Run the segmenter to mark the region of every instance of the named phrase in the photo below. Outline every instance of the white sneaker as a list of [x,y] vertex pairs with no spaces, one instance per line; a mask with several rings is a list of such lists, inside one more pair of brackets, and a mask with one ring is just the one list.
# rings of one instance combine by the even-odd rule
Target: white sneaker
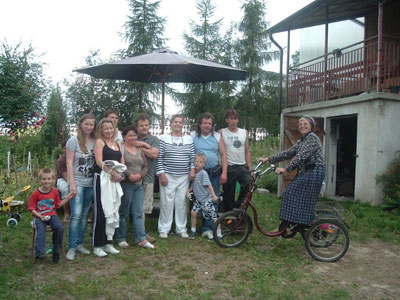
[[116,254],[120,253],[120,251],[114,248],[112,244],[107,244],[107,245],[103,247],[103,250],[108,253],[112,254]]
[[82,245],[78,245],[76,248],[76,250],[83,254],[88,254],[86,255],[90,254],[90,250],[89,250],[86,248],[81,244]]
[[165,239],[169,238],[168,237],[168,234],[166,233],[159,233],[159,237]]
[[202,233],[202,237],[206,237],[210,240],[214,239],[213,238],[213,234],[211,230],[207,230],[209,231],[206,231]]
[[183,232],[181,233],[180,234],[181,238],[185,238],[185,239],[189,238],[189,234],[188,236],[187,232]]
[[103,257],[107,255],[107,253],[103,251],[104,250],[100,247],[95,247],[93,251],[93,254],[98,257]]
[[66,259],[70,261],[73,261],[75,257],[75,249],[69,249],[66,255]]

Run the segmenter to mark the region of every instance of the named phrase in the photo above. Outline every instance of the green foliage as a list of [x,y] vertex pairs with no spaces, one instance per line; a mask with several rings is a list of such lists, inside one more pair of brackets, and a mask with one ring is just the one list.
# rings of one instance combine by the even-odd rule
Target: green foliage
[[68,132],[68,128],[66,124],[66,111],[63,102],[60,89],[57,88],[52,90],[50,97],[47,104],[47,119],[45,124],[42,130],[43,145],[46,146],[49,152],[54,148],[58,147],[59,144],[69,136]]
[[265,12],[266,10],[264,2],[256,0],[247,0],[242,7],[244,14],[238,26],[240,37],[235,45],[235,49],[238,60],[238,66],[248,72],[247,79],[241,90],[238,102],[235,107],[239,112],[241,120],[246,129],[264,127],[270,132],[277,133],[279,125],[278,112],[276,103],[277,101],[278,85],[279,79],[277,75],[271,72],[267,72],[262,69],[263,65],[279,57],[277,51],[271,52],[268,51],[271,43],[268,39],[268,22],[265,21]]
[[[252,157],[254,164],[256,164],[259,158],[269,156],[278,152],[279,150],[279,137],[268,136],[264,139],[259,141],[250,141],[250,149]],[[271,173],[263,176],[258,182],[258,187],[263,188],[276,192],[278,185],[278,177],[275,173]]]
[[395,208],[399,210],[400,208],[400,155],[397,154],[396,158],[392,161],[388,169],[384,174],[377,176],[377,182],[382,184],[383,190],[384,199],[387,206],[391,208]]
[[17,44],[15,47],[8,45],[4,42],[0,47],[0,121],[3,126],[9,129],[14,130],[21,127],[21,123],[17,122],[18,119],[25,120],[25,125],[31,124],[36,112],[41,112],[43,100],[47,92],[47,83],[44,77],[42,69],[42,63],[37,61],[37,57],[34,53],[34,50],[31,45],[23,49],[21,44]]

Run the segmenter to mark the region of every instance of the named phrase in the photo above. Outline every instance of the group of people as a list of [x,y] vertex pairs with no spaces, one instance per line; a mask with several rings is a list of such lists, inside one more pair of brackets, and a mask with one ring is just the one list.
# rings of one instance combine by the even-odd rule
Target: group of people
[[[118,113],[114,110],[107,111],[104,118],[97,123],[93,114],[85,114],[79,120],[77,134],[66,141],[66,170],[59,170],[57,185],[60,189],[61,199],[47,183],[54,175],[47,167],[39,173],[40,188],[31,196],[29,207],[34,216],[39,239],[45,224],[61,227],[53,231],[53,262],[60,248],[56,245],[62,236],[62,223],[53,221],[56,217],[55,209],[70,201],[70,211],[67,260],[74,260],[76,252],[91,254],[83,244],[90,206],[94,202],[93,228],[91,234],[94,255],[100,257],[121,252],[113,246],[115,240],[120,249],[128,248],[127,233],[127,221],[132,213],[134,241],[139,246],[153,250],[155,239],[147,234],[145,228],[145,215],[152,212],[155,175],[159,177],[160,213],[158,220],[159,237],[165,239],[172,233],[172,224],[175,219],[175,233],[183,238],[195,238],[197,216],[203,215],[202,236],[213,239],[212,230],[219,211],[228,211],[240,206],[247,194],[253,179],[251,174],[252,162],[247,131],[238,127],[239,116],[236,110],[230,108],[226,113],[227,128],[215,132],[214,116],[207,112],[200,115],[195,131],[188,135],[183,132],[183,115],[173,115],[170,122],[171,132],[157,138],[149,133],[150,117],[146,114],[139,114],[134,121],[135,126],[128,126],[120,133],[118,129]],[[315,203],[325,174],[322,148],[318,138],[313,132],[315,121],[307,116],[300,119],[299,129],[303,137],[293,148],[271,157],[259,158],[264,161],[277,162],[293,157],[291,163],[284,168],[277,168],[277,174],[299,168],[298,175],[283,196],[281,215],[281,221],[308,224],[312,221]],[[191,226],[189,235],[187,231],[187,197],[192,190],[195,198],[191,211]],[[35,252],[36,258],[41,259],[45,256],[44,242],[37,242]],[[219,207],[219,196],[221,184],[224,190],[223,208]],[[237,181],[240,185],[240,195],[234,200]],[[217,229],[217,236],[221,237],[221,232]],[[304,196],[297,200],[302,191]],[[35,193],[44,197],[38,199]],[[46,215],[52,215],[48,221]]]

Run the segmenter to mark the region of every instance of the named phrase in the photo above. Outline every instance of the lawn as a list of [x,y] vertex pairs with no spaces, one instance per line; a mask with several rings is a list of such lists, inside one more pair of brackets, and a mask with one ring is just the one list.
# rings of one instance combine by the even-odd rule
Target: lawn
[[[157,239],[155,251],[132,246],[117,255],[109,255],[103,259],[97,258],[92,254],[88,256],[78,254],[73,262],[62,261],[57,265],[51,264],[51,256],[41,263],[30,260],[32,233],[29,223],[32,219],[28,212],[22,212],[22,218],[18,226],[11,228],[4,226],[8,216],[0,214],[0,232],[2,236],[0,243],[0,299],[189,299],[388,299],[395,299],[400,296],[400,292],[396,287],[399,281],[400,217],[382,211],[381,209],[364,204],[344,202],[346,218],[351,228],[351,241],[349,253],[337,263],[322,263],[314,261],[306,252],[302,238],[298,235],[294,239],[270,238],[264,237],[254,229],[253,233],[245,244],[238,248],[225,249],[200,237],[193,240],[184,240],[177,236],[171,236],[165,240]],[[254,199],[262,224],[271,224],[266,228],[273,227],[277,222],[280,200],[272,195],[256,195]],[[386,270],[381,270],[373,265],[373,261],[363,255],[361,249],[368,249],[374,245],[379,249],[385,247],[393,260],[384,264],[385,256],[377,257],[376,265],[383,264]],[[366,276],[368,272],[375,272],[373,281],[389,287],[384,290],[365,288],[371,283]],[[148,231],[153,237],[157,235],[157,218],[149,218],[147,225]],[[65,225],[64,241],[67,242],[68,229]],[[89,229],[85,243],[89,248]],[[394,273],[387,269],[393,268]],[[132,237],[127,241],[132,243]]]

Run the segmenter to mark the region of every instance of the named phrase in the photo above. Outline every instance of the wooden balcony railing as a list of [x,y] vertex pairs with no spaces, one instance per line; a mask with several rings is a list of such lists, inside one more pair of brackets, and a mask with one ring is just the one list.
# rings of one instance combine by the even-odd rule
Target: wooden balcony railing
[[337,49],[329,53],[325,62],[325,55],[293,67],[289,69],[289,73],[287,79],[287,88],[286,107],[293,107],[316,102],[331,100],[361,93],[373,90],[377,90],[379,79],[383,92],[395,91],[396,87],[400,86],[400,39],[398,38],[385,36],[382,45],[382,55],[381,72],[378,72],[378,42],[376,37],[351,45],[341,49]]

